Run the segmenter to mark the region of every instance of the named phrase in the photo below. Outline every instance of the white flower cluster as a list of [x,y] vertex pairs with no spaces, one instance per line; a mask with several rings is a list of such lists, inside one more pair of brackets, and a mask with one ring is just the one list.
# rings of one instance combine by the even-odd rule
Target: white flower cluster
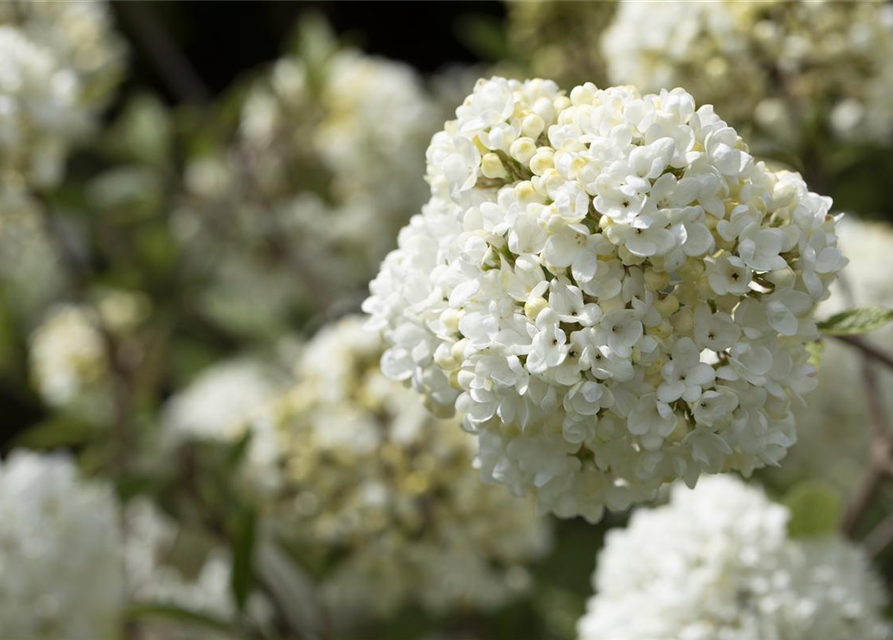
[[696,109],[692,96],[680,89],[642,96],[629,86],[600,90],[588,83],[566,95],[548,80],[514,81],[495,78],[481,81],[428,149],[428,177],[434,197],[399,235],[399,248],[387,257],[364,306],[391,346],[381,361],[386,376],[411,383],[435,410],[450,414],[454,406],[464,415],[464,427],[480,438],[479,464],[486,479],[507,484],[516,495],[535,491],[541,510],[598,521],[605,505],[617,510],[652,496],[662,484],[681,477],[692,486],[699,474],[776,465],[796,438],[790,402],[814,385],[804,343],[818,336],[812,313],[845,261],[836,247],[835,220],[829,214],[830,200],[809,192],[798,174],[771,171],[751,157],[740,137],[706,105]]
[[[792,482],[799,477],[821,478],[845,489],[851,489],[863,472],[868,453],[871,419],[862,382],[863,357],[859,351],[834,339],[826,339],[823,343],[817,388],[804,405],[794,408],[798,427],[798,440],[782,467],[770,471],[772,481]],[[819,305],[816,315],[824,319],[852,307],[879,306],[893,309],[893,283],[887,271],[878,265],[885,265],[893,251],[893,230],[887,224],[863,222],[847,217],[839,226],[839,244],[849,262],[839,281],[832,286],[830,298]],[[881,399],[889,417],[893,417],[893,374],[881,367],[874,367],[881,391]],[[887,325],[860,338],[887,352],[893,354],[893,327]],[[849,291],[849,296],[843,292],[844,285]]]
[[880,579],[874,575],[863,552],[840,538],[830,536],[799,540],[788,538],[786,526],[790,514],[786,508],[770,502],[762,491],[727,477],[705,479],[693,492],[680,485],[673,489],[670,505],[635,512],[627,528],[609,531],[593,580],[596,592],[578,626],[579,640],[616,640],[621,637],[642,640],[838,640],[845,638],[880,640],[892,637],[882,612],[887,599]]
[[62,304],[50,309],[45,320],[31,334],[29,356],[31,373],[36,389],[48,405],[61,408],[74,406],[77,413],[84,413],[97,418],[107,414],[109,409],[109,369],[106,348],[94,311],[87,307],[71,304]]
[[283,383],[272,369],[250,359],[235,359],[217,364],[200,373],[194,381],[167,402],[163,410],[164,437],[174,446],[188,440],[215,441],[234,444],[250,430],[251,436],[247,452],[247,471],[249,481],[259,488],[273,488],[278,482],[277,460],[278,456],[273,410],[275,400],[283,391]]
[[89,420],[103,421],[112,409],[110,370],[107,345],[103,330],[121,339],[140,324],[147,312],[147,301],[138,294],[117,290],[106,290],[99,296],[96,305],[63,303],[56,305],[48,311],[44,320],[32,332],[29,342],[29,366],[36,389],[47,404],[54,407],[71,411]]
[[0,464],[0,605],[0,634],[5,638],[26,638],[36,640],[77,640],[114,637],[124,599],[124,580],[117,504],[111,488],[95,482],[78,480],[75,465],[68,458],[17,451]]
[[602,48],[612,82],[629,82],[648,92],[684,85],[702,103],[711,103],[735,126],[754,122],[774,138],[796,142],[798,136],[807,136],[816,119],[823,119],[827,130],[846,140],[888,140],[893,132],[893,67],[888,63],[893,56],[893,7],[880,2],[741,2],[722,0],[715,2],[645,3],[621,1],[614,20],[602,39]]
[[56,182],[60,177],[65,154],[69,146],[87,132],[98,109],[103,106],[123,69],[123,44],[112,31],[110,12],[106,2],[95,0],[84,2],[54,2],[50,0],[32,0],[27,2],[9,1],[0,5],[0,149],[0,171],[8,189],[26,182],[39,186]]
[[280,528],[287,534],[298,535],[303,547],[320,549],[338,559],[324,586],[326,599],[335,610],[387,615],[407,603],[418,603],[430,611],[442,612],[462,605],[482,609],[499,605],[530,584],[524,565],[542,555],[549,549],[549,529],[529,503],[512,497],[497,487],[482,487],[472,468],[473,440],[454,425],[434,420],[412,393],[382,376],[377,365],[384,347],[378,335],[362,330],[360,318],[350,317],[324,329],[308,344],[297,369],[298,382],[283,403],[281,418],[285,476]]

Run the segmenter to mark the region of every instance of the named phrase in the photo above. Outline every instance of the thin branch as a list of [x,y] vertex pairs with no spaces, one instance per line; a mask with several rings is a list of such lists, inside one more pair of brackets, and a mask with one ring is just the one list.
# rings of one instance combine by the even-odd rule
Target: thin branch
[[[866,342],[852,336],[838,336],[843,341],[861,350],[862,359],[861,372],[870,421],[871,435],[869,454],[869,468],[847,505],[842,524],[843,531],[850,538],[854,537],[859,524],[870,507],[876,495],[884,483],[890,479],[893,468],[893,441],[888,427],[886,413],[873,362],[878,359],[884,361],[888,356]],[[846,275],[841,275],[839,280],[843,296],[847,306],[855,306],[855,296]],[[886,364],[893,367],[893,358]]]
[[117,7],[121,14],[132,27],[135,35],[147,52],[159,74],[172,92],[185,102],[195,104],[205,104],[211,101],[212,94],[188,59],[171,36],[148,8],[145,2],[136,1],[120,2]]
[[47,238],[54,249],[73,296],[77,303],[89,309],[103,345],[105,357],[110,369],[112,389],[113,413],[113,429],[116,435],[117,451],[115,466],[120,470],[126,467],[129,457],[132,405],[133,407],[130,368],[122,360],[115,335],[108,326],[89,294],[90,270],[68,241],[52,215],[50,202],[40,193],[33,194],[39,203],[38,209]]
[[862,544],[865,549],[868,556],[872,559],[877,558],[893,541],[893,512],[891,512],[865,536]]
[[861,351],[864,356],[873,360],[883,365],[893,371],[893,356],[865,341],[861,338],[856,336],[832,336],[832,337]]

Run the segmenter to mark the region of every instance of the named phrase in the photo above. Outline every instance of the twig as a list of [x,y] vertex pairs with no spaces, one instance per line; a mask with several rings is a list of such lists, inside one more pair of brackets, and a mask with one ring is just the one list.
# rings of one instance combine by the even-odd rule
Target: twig
[[[873,359],[887,360],[886,365],[893,367],[893,359],[867,343],[852,336],[838,336],[841,340],[860,349],[862,356],[862,365],[861,370],[871,427],[871,436],[869,454],[869,468],[847,505],[842,522],[842,529],[848,537],[853,538],[860,522],[869,508],[882,485],[893,476],[893,440],[888,428],[886,413],[873,364]],[[845,275],[841,275],[839,280],[843,296],[848,306],[855,306],[855,298],[851,287]]]
[[876,347],[856,336],[842,335],[844,336],[831,336],[836,339],[849,345],[861,351],[864,356],[884,365],[886,367],[893,370],[893,356]]
[[893,541],[893,512],[891,512],[864,537],[863,544],[866,552],[871,559],[877,558]]
[[70,245],[56,223],[51,212],[51,203],[40,193],[35,193],[45,233],[58,258],[72,294],[79,304],[89,309],[102,342],[106,361],[110,367],[114,416],[113,425],[117,443],[117,453],[115,465],[119,471],[126,467],[129,456],[130,434],[130,422],[132,410],[132,400],[131,377],[129,368],[121,359],[116,337],[107,325],[95,303],[89,297],[90,270]]
[[132,27],[137,38],[148,53],[159,74],[172,92],[185,102],[195,104],[206,104],[211,100],[212,94],[192,65],[173,39],[143,2],[136,1],[118,3],[118,10]]

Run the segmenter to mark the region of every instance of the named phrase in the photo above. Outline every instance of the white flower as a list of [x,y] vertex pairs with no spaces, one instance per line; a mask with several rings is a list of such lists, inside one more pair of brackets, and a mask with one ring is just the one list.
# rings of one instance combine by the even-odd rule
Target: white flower
[[682,638],[689,640],[752,640],[756,638],[795,640],[838,640],[842,638],[889,639],[893,632],[882,614],[888,597],[862,551],[834,534],[812,539],[789,539],[786,529],[789,512],[785,507],[770,502],[762,491],[727,477],[704,478],[693,492],[682,485],[673,488],[669,505],[635,512],[626,528],[609,531],[592,580],[597,594],[590,599],[587,613],[577,624],[579,640],[616,640],[624,637],[639,640],[663,640]]
[[[279,403],[278,442],[283,474],[281,499],[270,516],[279,530],[294,538],[295,543],[337,561],[321,586],[325,603],[334,610],[388,616],[405,605],[417,604],[430,611],[443,613],[458,608],[489,609],[507,602],[527,584],[525,564],[543,555],[551,545],[547,521],[537,517],[531,501],[515,498],[499,487],[482,485],[473,465],[475,439],[455,423],[435,419],[411,392],[383,376],[376,365],[385,345],[377,334],[363,329],[360,318],[350,316],[324,328],[307,344],[296,369],[296,382]],[[527,406],[518,393],[504,394],[502,386],[526,390],[529,375],[517,357],[511,359],[481,356],[473,369],[461,373],[473,419],[487,420],[494,415],[522,423]],[[599,402],[598,394],[586,391],[592,402]]]
[[233,444],[250,432],[250,439],[247,455],[249,479],[262,487],[274,487],[278,482],[278,471],[276,465],[278,450],[272,413],[274,402],[282,390],[283,383],[274,368],[248,359],[236,359],[216,364],[203,371],[186,387],[167,401],[163,409],[164,437],[171,446],[187,440],[202,440]]
[[[771,171],[751,157],[743,140],[708,106],[697,107],[692,96],[680,89],[642,96],[629,86],[598,90],[592,83],[576,87],[567,96],[546,80],[515,81],[496,78],[482,81],[430,146],[428,173],[433,198],[401,233],[398,249],[387,257],[363,307],[391,346],[382,358],[382,371],[421,392],[439,416],[459,410],[466,428],[482,442],[477,460],[485,479],[505,484],[516,494],[535,493],[542,511],[598,518],[606,506],[622,508],[653,497],[662,484],[680,477],[693,484],[700,474],[775,465],[794,440],[790,403],[812,386],[805,343],[818,335],[812,313],[845,262],[839,255],[829,200],[810,193],[797,175]],[[464,155],[454,179],[444,181],[443,158],[462,147],[499,160],[503,172],[478,170],[474,154]],[[530,127],[533,114],[544,124],[536,139],[522,135],[504,148],[505,139]]]
[[692,340],[688,338],[682,338],[673,347],[670,359],[662,368],[662,373],[664,381],[657,390],[658,398],[663,402],[672,402],[681,398],[689,402],[695,402],[700,397],[703,386],[711,384],[715,378],[715,372],[712,366],[700,361],[700,352]]
[[119,630],[125,598],[121,535],[118,508],[112,487],[93,481],[78,480],[75,464],[67,457],[16,451],[0,464],[0,562],[4,577],[0,582],[0,628],[4,637],[55,640],[114,637]]
[[[619,3],[611,25],[605,30],[600,45],[610,81],[631,84],[649,92],[668,87],[684,86],[703,104],[713,104],[734,126],[755,125],[757,135],[778,144],[802,144],[815,135],[834,135],[845,141],[888,142],[893,131],[893,75],[887,62],[893,55],[893,10],[884,3],[792,2],[747,3],[725,0],[713,2],[649,3],[626,0]],[[590,30],[581,29],[589,46],[604,20],[598,17]],[[728,157],[731,168],[739,158],[726,147],[720,152]],[[573,40],[562,44],[571,51],[585,44]],[[822,133],[815,132],[816,124],[822,125]]]

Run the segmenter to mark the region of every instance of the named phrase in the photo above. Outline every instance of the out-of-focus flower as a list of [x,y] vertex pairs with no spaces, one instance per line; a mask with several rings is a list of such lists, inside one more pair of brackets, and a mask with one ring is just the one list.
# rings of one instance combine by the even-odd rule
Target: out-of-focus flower
[[[848,490],[863,472],[868,453],[871,418],[862,382],[863,355],[857,350],[832,338],[825,340],[818,375],[818,387],[804,404],[795,407],[798,429],[797,442],[780,468],[767,470],[772,481],[789,484],[800,478],[820,478]],[[817,311],[818,317],[828,317],[851,307],[876,306],[893,308],[893,284],[886,269],[882,268],[893,250],[893,232],[887,224],[862,222],[847,217],[839,227],[840,246],[849,261],[840,281],[831,286],[831,297],[820,305]],[[876,369],[881,391],[880,397],[888,416],[893,417],[893,375],[881,367]],[[893,354],[893,327],[885,327],[860,337],[885,351]]]
[[0,464],[0,567],[4,579],[0,583],[0,632],[4,637],[40,640],[75,640],[115,637],[125,593],[117,503],[112,488],[95,481],[78,480],[75,465],[65,457],[17,451]]
[[531,0],[513,0],[506,3],[508,11],[508,36],[513,49],[527,61],[529,75],[551,78],[563,86],[570,86],[589,81],[603,87],[608,80],[599,45],[600,35],[610,23],[616,7],[616,2],[609,0],[594,2]]
[[89,420],[103,421],[112,411],[112,385],[107,343],[103,331],[122,336],[136,327],[145,318],[147,302],[140,295],[121,291],[105,291],[95,306],[66,303],[57,305],[49,310],[46,317],[31,335],[29,355],[31,374],[38,392],[47,404],[57,408],[69,410]]
[[409,603],[418,603],[434,613],[461,606],[485,609],[501,604],[530,584],[524,565],[546,553],[550,544],[547,524],[535,516],[531,503],[511,497],[498,487],[483,487],[471,466],[474,441],[455,426],[434,419],[409,391],[382,376],[377,365],[384,346],[377,335],[362,330],[360,318],[350,317],[322,330],[307,346],[297,370],[298,382],[282,403],[281,419],[285,493],[278,512],[281,530],[296,537],[301,544],[332,553],[336,563],[323,588],[328,603],[335,609],[386,615]]
[[[177,231],[184,242],[203,243],[219,248],[238,241],[241,274],[257,273],[255,286],[269,289],[265,282],[277,272],[285,274],[293,296],[274,296],[284,304],[270,311],[280,315],[295,306],[302,289],[294,286],[295,273],[300,271],[299,283],[311,281],[326,305],[364,285],[392,245],[396,232],[424,200],[426,189],[418,168],[424,160],[424,148],[442,120],[419,75],[407,65],[363,54],[355,50],[341,50],[313,64],[297,56],[282,57],[250,87],[244,100],[237,133],[224,153],[196,158],[186,172],[190,196],[176,219]],[[245,296],[231,294],[229,282],[216,277],[222,297],[242,301]],[[215,264],[230,262],[224,250]]]
[[882,613],[887,598],[881,582],[871,569],[863,552],[842,539],[832,535],[809,539],[789,539],[786,529],[789,512],[785,507],[771,503],[761,491],[729,477],[705,478],[694,491],[677,485],[667,506],[635,512],[628,527],[609,532],[593,578],[596,595],[589,601],[588,612],[577,624],[580,640],[615,640],[620,637],[653,640],[684,638],[688,640],[751,640],[755,638],[795,640],[837,640],[841,638],[890,639],[891,630]]
[[169,400],[164,409],[165,438],[174,445],[190,440],[220,442],[234,444],[250,430],[250,440],[247,452],[247,478],[259,487],[274,487],[278,482],[277,461],[279,457],[277,446],[273,412],[275,400],[283,391],[283,381],[272,368],[250,359],[236,359],[216,364],[199,374],[193,382]]
[[[232,560],[230,552],[222,546],[215,546],[212,541],[183,527],[162,512],[148,498],[137,498],[127,505],[125,516],[127,536],[124,548],[124,559],[129,597],[134,603],[171,605],[196,613],[210,616],[224,622],[232,618],[237,608],[231,589]],[[154,622],[141,625],[141,638],[210,638],[218,635],[207,634],[198,636],[196,627],[181,627],[171,623]],[[248,612],[261,624],[269,615],[269,607],[260,595],[253,595],[248,604]]]
[[6,187],[27,184],[42,186],[56,183],[61,176],[65,155],[70,145],[80,140],[89,131],[94,119],[120,78],[124,63],[124,46],[113,31],[107,3],[95,0],[85,2],[21,1],[13,0],[0,4],[0,150],[0,170]]
[[381,361],[384,374],[412,385],[437,412],[461,412],[465,428],[480,438],[479,462],[485,479],[507,484],[515,494],[535,492],[541,510],[598,521],[605,506],[618,510],[652,497],[661,485],[680,477],[692,486],[700,474],[777,465],[795,438],[791,400],[815,386],[805,344],[818,336],[812,313],[845,262],[837,248],[830,200],[810,192],[798,174],[771,171],[751,157],[743,140],[706,105],[697,109],[692,96],[680,89],[642,96],[629,86],[599,90],[591,84],[575,87],[568,98],[549,80],[509,81],[498,77],[480,82],[428,149],[428,176],[433,198],[399,235],[399,249],[388,255],[363,307],[391,345]]
[[682,85],[702,103],[711,103],[734,126],[756,125],[771,138],[797,144],[809,137],[834,134],[844,140],[884,142],[893,134],[893,70],[888,62],[893,56],[893,7],[882,2],[737,2],[732,0],[715,2],[658,3],[622,2],[601,44],[612,82],[630,83],[648,92]]

